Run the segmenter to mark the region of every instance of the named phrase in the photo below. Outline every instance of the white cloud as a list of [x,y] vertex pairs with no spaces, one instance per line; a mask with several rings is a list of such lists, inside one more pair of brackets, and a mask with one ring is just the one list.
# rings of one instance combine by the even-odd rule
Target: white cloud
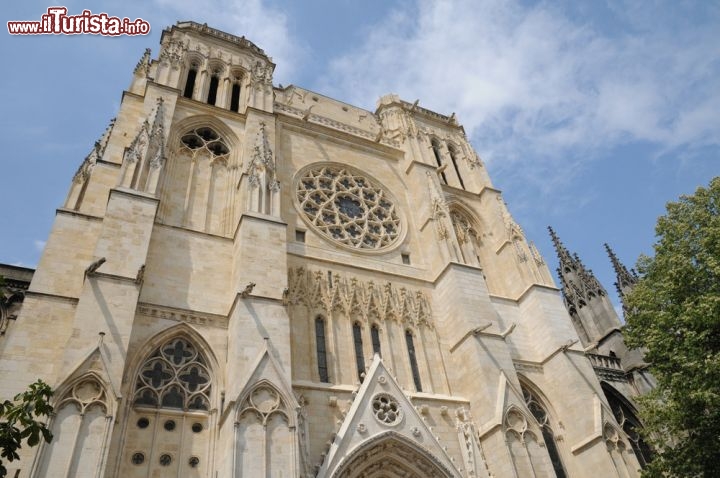
[[167,11],[168,18],[166,24],[172,24],[177,18],[203,23],[226,32],[246,37],[266,52],[277,66],[274,76],[275,83],[282,82],[289,83],[294,71],[305,53],[301,43],[291,37],[288,26],[288,17],[281,11],[271,7],[261,0],[210,0],[200,4],[193,0],[155,0],[156,5]]
[[46,241],[42,240],[34,240],[33,243],[34,246],[37,251],[41,252],[44,250],[46,243]]
[[443,1],[419,0],[369,29],[366,43],[333,62],[321,89],[350,102],[373,107],[368,102],[391,91],[410,101],[421,98],[421,105],[448,114],[456,111],[482,157],[505,179],[521,175],[524,183],[535,181],[536,188],[544,191],[572,178],[587,162],[618,145],[636,141],[648,143],[665,152],[720,143],[720,36],[717,31],[718,8],[695,13],[697,20],[689,23],[670,3],[659,1],[652,8],[629,1],[617,8],[607,25],[594,24],[541,2],[533,4],[500,0],[451,0]]

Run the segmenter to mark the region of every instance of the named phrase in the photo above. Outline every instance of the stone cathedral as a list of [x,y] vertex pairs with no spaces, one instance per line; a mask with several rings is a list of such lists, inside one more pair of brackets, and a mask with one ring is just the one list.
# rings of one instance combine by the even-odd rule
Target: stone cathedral
[[[551,230],[560,261],[560,289],[556,286],[546,263],[512,217],[455,116],[436,113],[392,94],[381,97],[374,113],[296,86],[273,86],[273,60],[252,42],[191,21],[164,30],[156,59],[148,49],[136,67],[117,115],[76,172],[35,272],[7,266],[0,321],[0,388],[7,399],[40,377],[54,388],[53,442],[23,449],[22,459],[8,464],[9,476],[67,478],[189,477],[346,478],[457,478],[636,477],[652,453],[637,436],[638,422],[633,398],[654,385],[640,352],[625,348],[617,316],[604,288]],[[610,251],[622,296],[637,279]]]

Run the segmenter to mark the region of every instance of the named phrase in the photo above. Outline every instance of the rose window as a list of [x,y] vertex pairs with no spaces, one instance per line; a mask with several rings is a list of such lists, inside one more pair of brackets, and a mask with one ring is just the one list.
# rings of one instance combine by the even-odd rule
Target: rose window
[[211,386],[211,377],[204,360],[192,344],[180,338],[176,338],[169,341],[158,348],[146,361],[142,367],[136,381],[135,405],[157,408],[173,408],[185,410],[209,410],[209,397]]
[[402,410],[399,404],[395,398],[387,394],[377,394],[372,401],[372,409],[376,419],[382,423],[389,425],[394,425],[400,422],[402,418]]
[[347,168],[322,166],[306,170],[297,183],[297,200],[304,217],[316,228],[325,235],[343,244],[356,249],[381,249],[392,244],[400,235],[400,220],[394,205],[386,193],[366,177]]

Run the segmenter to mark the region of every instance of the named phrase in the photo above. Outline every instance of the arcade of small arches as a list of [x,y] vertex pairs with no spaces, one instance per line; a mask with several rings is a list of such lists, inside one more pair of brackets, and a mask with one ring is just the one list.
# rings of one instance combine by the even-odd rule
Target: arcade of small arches
[[215,60],[206,61],[199,55],[189,55],[181,89],[185,98],[189,98],[236,112],[240,112],[241,102],[241,94],[247,75],[243,68],[235,67],[230,67],[219,61]]

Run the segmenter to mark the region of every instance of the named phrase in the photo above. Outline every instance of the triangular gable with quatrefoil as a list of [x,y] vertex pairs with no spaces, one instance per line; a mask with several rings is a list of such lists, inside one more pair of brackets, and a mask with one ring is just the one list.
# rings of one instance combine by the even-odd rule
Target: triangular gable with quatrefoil
[[399,442],[404,449],[412,449],[438,472],[429,476],[457,477],[461,476],[450,458],[390,373],[385,367],[380,357],[376,354],[366,376],[326,457],[318,473],[317,478],[333,478],[338,471],[346,468],[355,451],[364,449],[378,441]]

